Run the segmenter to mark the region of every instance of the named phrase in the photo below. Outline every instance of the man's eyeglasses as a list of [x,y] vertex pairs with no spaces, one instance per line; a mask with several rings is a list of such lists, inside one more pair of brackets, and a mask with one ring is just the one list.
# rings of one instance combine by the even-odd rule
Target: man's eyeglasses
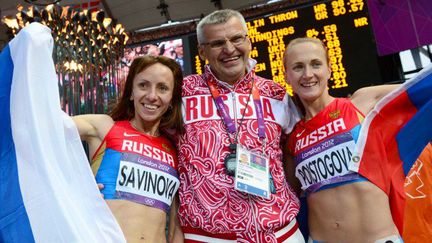
[[216,40],[204,43],[201,43],[201,45],[207,45],[211,47],[209,48],[216,49],[221,49],[226,46],[227,41],[229,41],[232,45],[236,46],[240,46],[241,45],[245,42],[247,35],[237,35],[227,39],[229,38],[226,38],[222,40]]

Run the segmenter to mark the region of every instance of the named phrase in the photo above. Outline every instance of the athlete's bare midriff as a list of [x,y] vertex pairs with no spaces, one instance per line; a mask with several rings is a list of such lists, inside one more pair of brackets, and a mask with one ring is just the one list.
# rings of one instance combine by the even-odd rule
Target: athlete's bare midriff
[[390,235],[398,234],[397,229],[393,222],[390,211],[388,197],[383,191],[368,181],[363,181],[344,185],[312,193],[308,197],[309,228],[311,237],[316,241],[344,243],[363,243],[372,242]]
[[146,242],[157,243],[159,242],[163,243],[167,242],[165,233],[166,225],[166,214],[163,210],[132,202],[124,200],[106,200],[107,203],[117,220],[125,236],[128,243],[142,243]]

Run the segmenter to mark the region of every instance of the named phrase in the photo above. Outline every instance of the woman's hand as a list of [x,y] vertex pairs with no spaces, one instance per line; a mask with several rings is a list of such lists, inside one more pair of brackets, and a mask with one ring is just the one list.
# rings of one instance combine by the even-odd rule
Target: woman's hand
[[[104,185],[100,183],[97,184],[99,191],[100,189],[100,191],[104,189]],[[104,198],[104,194],[102,192],[101,194],[102,198]]]

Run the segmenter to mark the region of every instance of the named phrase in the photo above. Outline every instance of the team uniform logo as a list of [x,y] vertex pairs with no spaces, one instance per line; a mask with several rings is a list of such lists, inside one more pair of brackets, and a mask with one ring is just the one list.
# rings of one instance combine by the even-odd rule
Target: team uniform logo
[[[211,95],[200,95],[188,97],[183,97],[183,103],[186,108],[182,110],[185,124],[189,124],[195,122],[209,120],[219,120],[221,117],[214,101]],[[249,95],[247,94],[236,94],[232,93],[227,95],[221,95],[224,104],[226,109],[229,113],[230,117],[234,118],[236,114],[244,114],[244,119],[257,119],[255,105],[251,102],[246,106]],[[264,120],[275,122],[279,124],[285,124],[287,119],[284,109],[285,105],[283,101],[261,96],[261,101]]]

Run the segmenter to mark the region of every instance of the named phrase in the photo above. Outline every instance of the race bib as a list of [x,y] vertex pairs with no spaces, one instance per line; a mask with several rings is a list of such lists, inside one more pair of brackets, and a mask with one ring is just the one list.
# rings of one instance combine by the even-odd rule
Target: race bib
[[330,184],[333,182],[341,182],[338,178],[352,173],[348,168],[354,149],[355,143],[352,137],[351,133],[347,132],[325,140],[298,154],[295,159],[297,165],[296,167],[295,174],[301,183],[303,190],[312,189],[309,187],[318,188],[326,184]]
[[116,196],[120,199],[124,199],[132,201],[161,209],[165,211],[168,211],[179,186],[179,181],[177,171],[167,164],[147,157],[134,154],[124,153],[121,158],[119,170],[116,181]]

